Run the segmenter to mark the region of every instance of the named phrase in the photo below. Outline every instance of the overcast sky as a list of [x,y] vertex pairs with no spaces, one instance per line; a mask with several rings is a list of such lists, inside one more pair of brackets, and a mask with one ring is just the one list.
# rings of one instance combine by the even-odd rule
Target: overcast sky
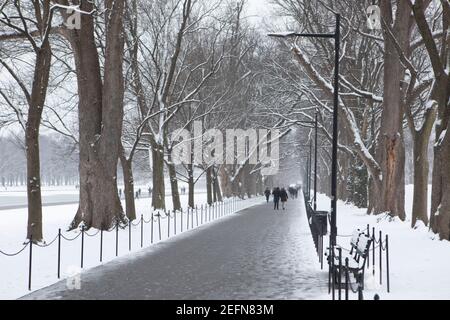
[[246,15],[250,17],[252,22],[256,24],[260,22],[266,18],[269,18],[271,15],[271,6],[269,3],[270,0],[247,0],[248,2],[246,13]]

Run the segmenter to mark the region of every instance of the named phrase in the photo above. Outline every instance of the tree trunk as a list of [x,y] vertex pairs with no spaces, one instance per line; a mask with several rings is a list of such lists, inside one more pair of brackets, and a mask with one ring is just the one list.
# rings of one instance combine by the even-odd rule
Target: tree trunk
[[206,172],[206,179],[207,197],[207,201],[208,205],[212,205],[213,204],[213,200],[212,183],[212,177],[211,168],[208,168]]
[[393,28],[396,40],[392,39],[385,28],[384,81],[384,94],[380,136],[378,146],[378,157],[382,171],[382,185],[381,192],[378,203],[375,207],[375,213],[388,213],[393,217],[398,216],[401,220],[405,220],[404,201],[404,173],[405,157],[403,135],[403,119],[404,111],[401,102],[402,92],[400,83],[404,80],[405,70],[398,54],[395,41],[397,41],[403,51],[407,52],[409,45],[411,25],[410,21],[411,11],[409,6],[406,1],[397,1],[398,7],[396,13],[395,22],[393,16],[393,10],[391,2],[382,2],[381,7],[384,19],[388,25],[393,24]]
[[253,166],[247,163],[242,171],[242,177],[241,179],[243,187],[244,192],[246,193],[248,198],[250,198],[255,195],[256,195],[257,191],[256,190],[256,175],[257,174],[253,173],[252,174]]
[[122,145],[121,147],[120,156],[120,160],[122,168],[123,173],[124,185],[124,190],[126,209],[126,215],[130,222],[136,220],[136,214],[135,201],[134,194],[135,196],[134,185],[134,181],[132,167],[132,159],[127,159]]
[[176,175],[176,170],[175,165],[171,162],[170,153],[169,156],[169,161],[167,166],[168,166],[169,175],[171,187],[172,200],[173,204],[173,209],[178,211],[181,210],[181,205],[179,192],[177,176]]
[[194,208],[195,204],[195,200],[194,196],[195,188],[194,175],[193,171],[194,169],[192,164],[188,164],[187,166],[188,178],[188,206],[192,208]]
[[450,196],[449,198],[450,191],[450,121],[448,124],[447,131],[439,130],[441,133],[435,146],[435,153],[433,173],[433,181],[431,215],[430,225],[434,233],[439,233],[441,239],[450,240]]
[[[33,125],[31,124],[29,119],[29,123],[27,123],[26,138],[27,152],[26,150],[28,183],[27,186],[28,208],[28,218],[27,239],[31,238],[36,241],[41,241],[43,237],[42,228],[42,206],[41,191],[40,168],[39,143],[39,131],[36,131]],[[32,113],[29,113],[29,118],[32,117]]]
[[223,195],[228,198],[234,196],[232,188],[232,184],[230,180],[230,176],[228,172],[230,166],[226,165],[222,165],[219,170],[219,172],[221,188]]
[[26,147],[27,169],[27,186],[28,208],[28,219],[27,238],[38,242],[43,239],[42,224],[42,208],[41,187],[40,164],[39,132],[43,108],[45,103],[50,73],[51,61],[52,54],[49,42],[46,40],[37,54],[31,96],[29,104],[28,117],[26,127]]
[[428,150],[429,136],[427,137],[421,134],[421,132],[416,132],[414,139],[414,193],[411,225],[414,229],[417,220],[421,220],[425,225],[428,225],[428,177],[429,171]]
[[[436,75],[433,97],[438,105],[438,120],[435,127],[436,141],[434,148],[433,178],[432,187],[431,211],[430,222],[430,226],[434,233],[439,233],[441,240],[450,240],[450,204],[449,200],[450,188],[450,105],[450,77],[444,73]],[[450,66],[450,55],[449,53],[447,62],[444,67]],[[450,11],[446,13],[450,15]]]
[[218,173],[215,173],[214,171],[213,183],[213,187],[214,201],[217,201],[222,202],[223,200],[222,193],[220,187]]
[[[110,13],[106,30],[106,41],[103,82],[102,80],[100,64],[94,32],[94,19],[92,15],[81,15],[82,23],[81,30],[72,31],[69,38],[71,42],[75,56],[77,75],[79,99],[79,128],[80,162],[79,166],[80,176],[80,202],[78,211],[70,227],[75,229],[82,221],[88,229],[92,227],[103,230],[108,230],[117,222],[125,223],[123,211],[118,194],[117,183],[117,168],[122,130],[124,85],[123,80],[123,18],[124,1],[116,1],[108,0],[105,5]],[[93,3],[84,0],[81,4],[81,10],[89,12],[93,9]]]
[[446,135],[444,139],[443,153],[442,158],[446,160],[442,164],[443,181],[444,181],[442,188],[444,196],[440,207],[438,213],[435,218],[436,218],[435,224],[441,240],[450,240],[450,197],[447,195],[450,195],[450,131],[448,127]]
[[165,192],[164,169],[164,150],[162,146],[155,145],[152,149],[152,176],[153,186],[152,201],[152,205],[154,209],[158,209],[165,210]]

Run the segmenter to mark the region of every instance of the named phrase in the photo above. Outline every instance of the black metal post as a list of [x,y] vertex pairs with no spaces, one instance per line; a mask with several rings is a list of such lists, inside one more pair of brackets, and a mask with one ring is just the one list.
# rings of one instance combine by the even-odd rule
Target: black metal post
[[61,263],[61,229],[59,229],[58,234],[58,260],[57,273],[58,279],[60,279]]
[[116,258],[118,255],[118,240],[119,224],[117,219],[116,224]]
[[189,230],[189,219],[190,221],[189,217],[190,207],[188,207],[187,210],[187,224],[186,229]]
[[[367,254],[367,269],[370,269],[370,246],[369,246]],[[367,229],[366,234],[369,239],[370,237],[370,226],[371,225],[367,224]],[[373,246],[373,243],[372,244]]]
[[181,232],[183,232],[183,210],[181,207],[181,220],[180,218],[181,222]]
[[103,230],[101,230],[100,233],[100,262],[102,262],[103,258]]
[[159,239],[161,242],[162,237],[161,230],[161,214],[162,213],[158,212],[158,219],[159,235]]
[[168,227],[168,237],[166,238],[170,238],[170,219],[171,219],[170,215],[170,211],[166,211],[165,209],[165,213],[168,220],[168,225],[167,223]]
[[335,45],[335,63],[334,86],[334,97],[333,120],[333,137],[332,160],[332,174],[331,197],[332,197],[331,204],[331,242],[332,246],[336,245],[337,229],[337,175],[338,137],[338,122],[339,100],[339,75],[340,53],[340,21],[341,17],[338,13],[336,16]]
[[152,211],[151,218],[151,244],[153,244],[154,232],[154,214]]
[[315,153],[314,160],[315,158],[314,165],[314,211],[317,211],[317,178],[318,158],[318,116],[316,111],[315,118]]
[[358,283],[358,300],[362,300],[360,301],[364,300],[363,293],[363,288],[361,284],[361,280],[359,280]]
[[128,227],[129,231],[129,251],[131,251],[132,247],[131,241],[132,233],[131,226],[132,228],[132,222],[133,221],[129,220],[129,229]]
[[84,240],[85,230],[85,226],[82,226],[81,231],[82,231],[81,240],[81,269],[83,269],[84,265]]
[[331,291],[331,282],[332,264],[332,256],[331,252],[332,252],[331,246],[327,249],[329,250],[328,259],[329,257],[328,266],[328,292],[330,295]]
[[308,198],[311,204],[311,189],[312,171],[312,152],[313,154],[312,147],[312,140],[310,140],[309,147],[309,163],[308,180]]
[[335,261],[334,250],[335,249],[330,246],[329,249],[329,280],[328,278],[329,283],[328,288],[329,286],[329,294],[331,291],[332,295],[332,300],[335,300],[335,267],[334,263]]
[[177,233],[177,228],[176,221],[177,211],[175,210],[173,210],[174,218],[174,235],[178,234]]
[[29,272],[28,287],[29,291],[31,291],[32,273],[32,259],[33,241],[33,237],[31,234],[29,242],[30,243],[29,260]]
[[144,221],[143,216],[141,213],[141,249],[143,246],[143,219]]
[[386,264],[387,282],[387,292],[390,293],[390,283],[389,266],[389,239],[387,234],[386,237]]
[[349,300],[349,278],[348,271],[349,264],[349,260],[348,256],[345,260],[345,300]]
[[379,268],[380,276],[379,274],[380,281],[380,285],[382,285],[382,244],[382,231],[379,231]]
[[338,300],[342,300],[341,293],[341,286],[342,288],[341,282],[342,276],[341,278],[342,266],[342,248],[339,248],[339,261],[338,282]]
[[375,275],[375,243],[375,227],[373,227],[372,230],[372,249],[373,247],[372,254],[372,271],[374,277]]

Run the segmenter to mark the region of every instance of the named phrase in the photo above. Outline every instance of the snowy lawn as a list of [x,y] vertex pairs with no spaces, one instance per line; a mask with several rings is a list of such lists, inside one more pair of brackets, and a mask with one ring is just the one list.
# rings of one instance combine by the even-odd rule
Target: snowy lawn
[[[57,282],[58,258],[58,228],[62,229],[63,236],[68,239],[77,238],[73,241],[62,239],[61,246],[61,279],[74,275],[72,273],[81,267],[81,240],[80,231],[65,232],[77,209],[77,205],[63,205],[52,207],[43,207],[44,237],[48,247],[42,248],[33,244],[32,275],[32,290],[36,290]],[[166,240],[175,234],[175,222],[177,234],[188,229],[188,219],[185,209],[182,219],[180,211],[171,220],[164,216],[159,219],[155,216],[151,224],[150,199],[136,200],[138,219],[131,228],[131,252],[129,248],[129,229],[120,229],[118,235],[118,255],[123,256],[137,253],[141,248],[141,231],[140,218],[142,214],[144,219],[143,228],[143,246],[147,247],[154,243]],[[2,271],[0,275],[0,299],[15,299],[28,293],[29,246],[17,256],[9,257],[0,254],[0,267]],[[26,209],[0,211],[2,218],[0,222],[0,250],[7,253],[16,253],[24,246],[26,232],[27,214]],[[84,270],[100,265],[100,235],[95,229],[85,233],[84,242]],[[116,231],[103,233],[103,264],[116,258]],[[189,214],[189,229],[196,228],[203,220],[203,224],[213,221],[213,213],[201,210],[199,205],[199,211]],[[260,197],[238,202],[238,210],[261,203]],[[206,203],[206,194],[199,194],[195,196],[197,204]],[[188,195],[181,195],[182,207],[187,208]],[[169,209],[171,209],[171,200],[170,196],[165,199]],[[230,206],[231,201],[226,199]]]
[[[450,299],[450,277],[447,276],[450,269],[450,241],[440,241],[438,236],[428,231],[428,228],[422,225],[415,229],[411,229],[412,186],[406,186],[406,201],[407,221],[403,222],[398,219],[391,221],[387,216],[368,216],[365,209],[358,209],[352,205],[338,202],[338,235],[349,235],[357,228],[366,229],[368,224],[376,229],[376,236],[380,230],[389,237],[390,271],[390,282],[391,294],[386,292],[386,265],[383,259],[383,285],[379,286],[379,276],[377,267],[375,276],[372,276],[372,265],[366,273],[366,290],[364,291],[365,299],[372,299],[375,293],[379,294],[382,299],[390,299],[394,300],[401,299]],[[330,207],[330,199],[323,195],[318,195],[318,209],[328,211]],[[350,238],[337,237],[338,244],[349,249]],[[378,250],[377,252],[376,267],[378,264]]]

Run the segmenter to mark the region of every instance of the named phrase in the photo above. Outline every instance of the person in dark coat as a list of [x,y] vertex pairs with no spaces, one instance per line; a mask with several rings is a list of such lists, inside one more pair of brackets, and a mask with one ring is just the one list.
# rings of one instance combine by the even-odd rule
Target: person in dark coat
[[279,206],[281,191],[279,187],[277,187],[273,190],[272,194],[273,196],[274,206],[274,210],[279,210]]
[[292,198],[295,198],[295,190],[291,185],[288,189],[288,191],[289,193]]
[[282,203],[282,209],[285,210],[285,206],[288,199],[288,195],[285,189],[283,187],[280,191],[280,199]]
[[270,199],[271,192],[269,188],[266,188],[265,192],[264,193],[266,198],[267,204],[269,201],[269,197]]

